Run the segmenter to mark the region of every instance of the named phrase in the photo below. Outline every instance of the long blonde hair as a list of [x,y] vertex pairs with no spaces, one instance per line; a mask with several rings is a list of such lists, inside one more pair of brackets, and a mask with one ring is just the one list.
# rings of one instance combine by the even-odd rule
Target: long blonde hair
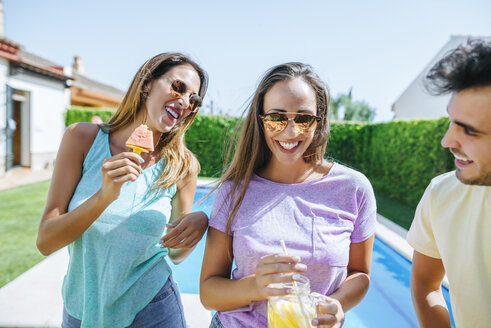
[[[190,65],[195,69],[200,79],[200,83],[199,96],[203,99],[206,93],[208,82],[208,77],[205,71],[196,63],[191,59],[185,55],[180,53],[163,53],[153,57],[147,61],[139,68],[132,81],[129,88],[116,112],[107,123],[103,125],[103,129],[108,132],[114,132],[133,122],[140,110],[145,110],[145,103],[148,96],[147,86],[153,81],[159,78],[175,66],[184,65]],[[155,180],[154,188],[166,189],[189,174],[193,166],[193,155],[186,146],[184,140],[185,133],[192,123],[197,113],[195,112],[190,114],[177,124],[168,133],[163,133],[156,147],[160,152],[160,156],[165,158],[165,167],[156,181]]]
[[226,158],[225,171],[220,178],[216,188],[227,181],[231,182],[229,192],[221,205],[223,207],[226,202],[229,204],[227,209],[227,232],[229,232],[234,219],[240,207],[253,174],[265,166],[271,158],[271,152],[266,143],[262,122],[259,116],[263,114],[264,96],[276,82],[301,78],[311,86],[315,93],[316,97],[317,115],[322,119],[317,124],[313,139],[303,156],[305,162],[318,164],[322,162],[329,136],[330,127],[328,118],[329,96],[327,87],[309,65],[297,62],[292,62],[276,66],[267,71],[262,78],[248,107],[248,112],[241,128],[241,133],[231,162],[230,157],[234,147],[230,145]]

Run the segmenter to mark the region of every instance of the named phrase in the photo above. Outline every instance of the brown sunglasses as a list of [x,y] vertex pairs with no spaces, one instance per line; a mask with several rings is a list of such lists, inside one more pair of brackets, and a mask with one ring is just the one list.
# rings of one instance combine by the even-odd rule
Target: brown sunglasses
[[202,103],[202,99],[198,94],[187,91],[187,87],[185,83],[183,81],[176,79],[171,83],[170,88],[170,92],[173,97],[178,98],[185,98],[187,94],[189,94],[188,98],[189,102],[189,106],[187,109],[194,113],[198,111]]
[[[280,132],[284,130],[288,125],[288,121],[292,120],[296,129],[300,133],[306,133],[310,131],[321,119],[320,117],[313,115],[309,114],[305,114],[293,112],[286,112],[284,113],[271,113],[260,116],[264,125],[269,131],[274,132]],[[290,118],[286,115],[294,115],[294,118]]]

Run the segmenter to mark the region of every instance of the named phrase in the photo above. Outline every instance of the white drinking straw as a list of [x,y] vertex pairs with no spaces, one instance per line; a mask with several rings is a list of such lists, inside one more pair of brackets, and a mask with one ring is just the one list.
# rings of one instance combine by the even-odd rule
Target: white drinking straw
[[[297,282],[293,280],[293,286],[294,294],[298,295],[297,296],[301,311],[304,318],[305,319],[306,327],[310,327],[310,324],[307,316],[305,312],[303,304],[300,297],[298,287],[296,283]],[[288,254],[284,240],[280,240],[280,241],[283,251],[284,254]]]

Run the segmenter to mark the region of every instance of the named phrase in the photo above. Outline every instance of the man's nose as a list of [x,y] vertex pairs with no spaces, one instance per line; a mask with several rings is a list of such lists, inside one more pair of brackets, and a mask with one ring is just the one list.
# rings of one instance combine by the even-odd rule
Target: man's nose
[[456,134],[456,128],[455,124],[451,123],[450,124],[444,136],[441,141],[441,145],[446,148],[460,148],[460,144],[457,139]]

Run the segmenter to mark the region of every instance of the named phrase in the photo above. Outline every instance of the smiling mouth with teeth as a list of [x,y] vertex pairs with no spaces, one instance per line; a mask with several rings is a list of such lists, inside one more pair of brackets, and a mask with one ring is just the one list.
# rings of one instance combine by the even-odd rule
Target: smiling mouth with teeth
[[286,142],[278,141],[278,142],[281,146],[282,147],[288,150],[290,150],[297,146],[299,144],[298,140],[297,142]]
[[473,162],[473,161],[464,157],[462,157],[454,153],[452,153],[457,160],[468,163]]
[[177,120],[179,118],[179,114],[172,109],[168,107],[165,107],[165,109],[167,112],[168,113],[175,119]]

